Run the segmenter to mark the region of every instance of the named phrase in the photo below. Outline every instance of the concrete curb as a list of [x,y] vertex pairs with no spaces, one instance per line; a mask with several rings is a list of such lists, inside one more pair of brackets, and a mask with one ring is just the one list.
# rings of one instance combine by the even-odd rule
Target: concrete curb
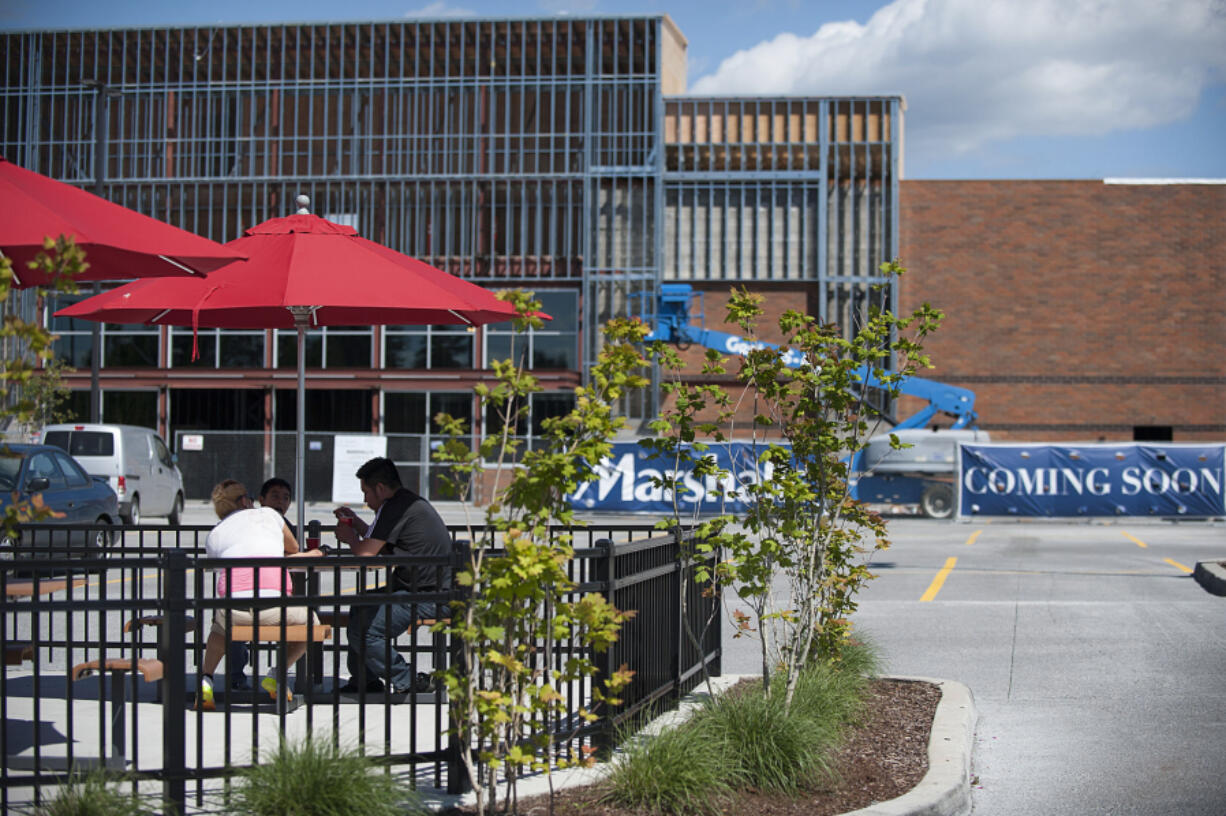
[[[880,679],[930,683],[938,686],[943,693],[933,718],[928,749],[929,770],[914,788],[900,797],[842,815],[847,816],[965,816],[971,812],[970,771],[976,713],[970,688],[958,682],[925,677],[884,676]],[[603,778],[609,767],[607,762],[590,769],[570,769],[554,773],[554,786],[556,790],[595,783]],[[699,701],[706,697],[705,691],[697,690],[686,697],[679,708],[653,720],[644,730],[650,734],[684,720]],[[538,776],[521,780],[519,796],[524,797],[548,791],[548,780]],[[461,797],[444,795],[426,796],[427,802],[436,806],[474,802],[476,797],[471,793]],[[713,679],[717,692],[734,685],[742,676],[727,675]]]
[[1194,579],[1207,591],[1218,596],[1226,596],[1226,562],[1213,561],[1197,562],[1193,574]]
[[848,813],[843,816],[964,816],[971,812],[970,771],[976,713],[970,689],[963,684],[953,681],[922,677],[885,677],[894,680],[931,683],[940,687],[942,696],[934,716],[928,749],[929,769],[923,778],[912,790],[897,798]]

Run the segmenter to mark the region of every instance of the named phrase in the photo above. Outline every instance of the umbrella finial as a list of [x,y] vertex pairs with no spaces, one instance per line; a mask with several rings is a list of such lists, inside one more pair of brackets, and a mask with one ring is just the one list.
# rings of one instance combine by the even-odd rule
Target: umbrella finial
[[296,198],[296,202],[299,207],[297,214],[309,214],[309,209],[308,209],[310,201],[309,197],[304,194],[299,194]]

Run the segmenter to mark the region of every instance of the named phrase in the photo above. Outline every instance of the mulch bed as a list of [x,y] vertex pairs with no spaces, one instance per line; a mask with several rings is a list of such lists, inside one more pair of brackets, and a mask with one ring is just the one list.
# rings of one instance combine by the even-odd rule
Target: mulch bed
[[[725,806],[723,812],[727,814],[752,814],[756,816],[834,816],[898,797],[913,788],[928,770],[927,750],[931,724],[941,693],[938,687],[928,683],[877,679],[870,682],[866,720],[856,728],[849,730],[837,756],[838,778],[831,783],[793,797],[784,795],[747,792]],[[565,789],[558,792],[554,805],[554,816],[646,816],[640,811],[630,810],[596,801],[600,791],[594,786]],[[549,812],[547,796],[520,800],[519,812],[525,816],[546,816]],[[467,816],[475,812],[470,807],[446,810],[443,816]]]

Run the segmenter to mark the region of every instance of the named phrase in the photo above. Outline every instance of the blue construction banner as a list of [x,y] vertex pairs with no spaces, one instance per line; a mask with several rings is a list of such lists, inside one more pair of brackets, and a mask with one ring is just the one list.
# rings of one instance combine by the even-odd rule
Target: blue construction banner
[[960,444],[957,470],[960,485],[958,517],[991,516],[1070,517],[1132,516],[1215,517],[1226,515],[1223,480],[1226,469],[1226,444],[1096,444],[1078,445],[1038,444]]
[[[672,458],[656,457],[635,442],[614,444],[612,453],[595,468],[598,479],[580,486],[568,499],[576,510],[640,512],[669,516],[674,508],[672,492],[652,485],[652,478],[663,478],[673,473],[675,464]],[[743,512],[745,508],[743,485],[756,483],[760,467],[764,469],[764,478],[769,477],[769,468],[756,464],[756,459],[765,449],[765,445],[733,442],[709,445],[704,455],[715,459],[730,475],[721,481],[708,477],[700,480],[686,470],[676,474],[685,488],[677,498],[677,506],[683,514],[713,514],[725,512]],[[723,497],[732,492],[732,499]]]

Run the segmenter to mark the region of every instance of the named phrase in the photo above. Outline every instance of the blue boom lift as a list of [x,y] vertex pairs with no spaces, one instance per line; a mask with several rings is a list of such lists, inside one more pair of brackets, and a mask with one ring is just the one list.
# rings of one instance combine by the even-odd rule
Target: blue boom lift
[[[913,376],[893,385],[900,393],[925,400],[928,404],[916,414],[894,422],[892,432],[911,446],[897,451],[890,446],[889,434],[874,436],[851,462],[851,484],[853,496],[866,502],[917,505],[926,516],[947,519],[954,511],[953,477],[957,442],[987,442],[988,433],[976,430],[975,393],[967,389]],[[681,345],[692,344],[739,356],[757,348],[776,348],[773,344],[747,340],[742,336],[705,328],[700,294],[687,284],[665,284],[660,287],[655,318],[649,339]],[[867,366],[858,373],[866,387],[886,388]],[[939,413],[954,419],[949,428],[928,428],[929,424]],[[783,360],[790,367],[801,365],[800,353],[790,350]]]

